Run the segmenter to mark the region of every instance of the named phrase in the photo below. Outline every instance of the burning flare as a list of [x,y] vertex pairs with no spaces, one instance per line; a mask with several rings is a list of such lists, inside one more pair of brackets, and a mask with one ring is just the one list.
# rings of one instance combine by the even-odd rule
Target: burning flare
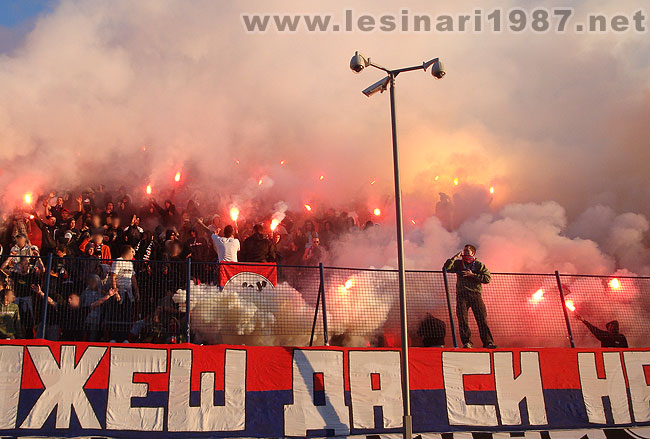
[[258,181],[258,186],[261,186],[263,182],[262,178],[261,180],[260,178]]
[[616,278],[614,278],[609,281],[609,287],[614,290],[617,290],[621,288],[621,284],[619,280]]
[[320,175],[319,180],[322,181],[324,180],[325,176],[324,175]]
[[458,186],[457,185],[459,184],[459,180],[456,176],[456,179],[455,177],[453,181],[454,185]]
[[541,288],[535,292],[531,297],[529,301],[529,302],[533,303],[537,303],[541,301],[545,297],[543,297],[545,292],[543,288]]
[[271,231],[275,231],[280,222],[279,220],[274,218],[275,219],[272,219],[270,226]]
[[338,293],[342,295],[347,295],[348,291],[353,285],[354,283],[352,278],[350,278],[343,284],[345,285],[340,285],[337,289]]
[[32,202],[32,194],[30,193],[28,193],[24,195],[24,200],[26,204],[31,204]]
[[281,160],[280,163],[280,165],[284,165],[286,162],[286,160]]
[[240,212],[238,208],[239,207],[233,206],[230,210],[230,216],[232,220],[236,222],[238,218]]
[[489,192],[491,193],[489,194],[494,194],[495,190],[494,187],[490,187]]
[[375,208],[373,212],[375,216],[380,216],[381,214],[381,210],[379,208]]
[[305,209],[309,212],[313,211],[312,210],[312,207],[308,204],[304,204]]
[[575,312],[576,308],[574,304],[573,300],[567,299],[566,301],[565,299],[565,304],[566,308],[573,312]]
[[152,191],[152,189],[151,185],[147,185],[145,190],[148,195],[151,195]]
[[376,182],[376,180],[372,180],[370,183],[370,185],[374,185]]
[[181,173],[179,170],[175,175],[174,180],[176,181],[174,182],[179,182],[181,178]]
[[411,219],[411,223],[414,225],[416,225],[416,221],[413,219]]

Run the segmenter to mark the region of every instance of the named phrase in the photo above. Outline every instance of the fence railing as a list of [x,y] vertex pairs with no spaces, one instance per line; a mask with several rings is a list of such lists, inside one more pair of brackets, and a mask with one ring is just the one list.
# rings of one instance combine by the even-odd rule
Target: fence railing
[[[50,257],[11,257],[3,262],[3,282],[13,291],[18,312],[9,298],[0,297],[0,303],[3,307],[0,336],[87,341],[131,341],[159,343],[191,342],[208,344],[291,345],[398,346],[400,342],[398,279],[396,270],[355,269],[338,267],[280,266],[269,264],[224,264],[178,259],[163,261],[130,261]],[[604,330],[607,322],[616,320],[630,347],[650,347],[650,277],[546,274],[493,273],[491,283],[483,285],[482,297],[487,311],[487,323],[497,345],[505,347],[594,347],[600,345],[603,334],[583,323],[579,317]],[[431,345],[460,346],[461,342],[458,331],[456,275],[439,271],[407,271],[406,278],[409,337],[413,346]],[[478,326],[470,308],[469,327],[474,345],[480,346]]]

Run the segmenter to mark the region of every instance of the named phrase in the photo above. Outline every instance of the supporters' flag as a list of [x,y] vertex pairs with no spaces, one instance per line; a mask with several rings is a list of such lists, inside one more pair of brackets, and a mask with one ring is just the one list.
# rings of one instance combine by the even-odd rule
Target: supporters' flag
[[[219,283],[221,287],[224,287],[229,280],[237,275],[244,274],[251,274],[251,279],[262,277],[270,282],[275,287],[277,284],[277,265],[274,263],[259,263],[254,264],[238,263],[228,264],[230,263],[221,263],[219,266]],[[249,281],[249,285],[257,283]]]

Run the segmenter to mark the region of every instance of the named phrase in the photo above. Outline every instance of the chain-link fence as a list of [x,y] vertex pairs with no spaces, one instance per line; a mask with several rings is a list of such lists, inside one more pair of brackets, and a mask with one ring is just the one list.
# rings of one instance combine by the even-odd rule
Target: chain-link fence
[[[198,262],[180,258],[163,261],[134,261],[60,257],[54,256],[44,258],[12,256],[2,262],[2,281],[5,287],[0,298],[0,338],[43,338],[58,340],[171,343],[188,341],[207,344],[286,345],[322,345],[395,347],[400,345],[400,303],[397,271],[266,264]],[[619,346],[650,347],[650,278],[623,276],[614,277],[548,274],[492,274],[490,282],[482,285],[482,293],[457,290],[457,274],[434,271],[406,271],[407,324],[410,343],[414,346],[461,346],[469,341],[477,346],[493,343],[503,347]]]

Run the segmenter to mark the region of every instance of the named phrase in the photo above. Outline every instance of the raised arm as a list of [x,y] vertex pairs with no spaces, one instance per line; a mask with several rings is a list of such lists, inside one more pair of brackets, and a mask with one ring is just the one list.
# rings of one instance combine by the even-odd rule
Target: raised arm
[[448,272],[457,272],[459,271],[457,267],[455,267],[455,263],[462,255],[462,251],[449,258],[446,261],[443,265],[443,269],[447,271]]

